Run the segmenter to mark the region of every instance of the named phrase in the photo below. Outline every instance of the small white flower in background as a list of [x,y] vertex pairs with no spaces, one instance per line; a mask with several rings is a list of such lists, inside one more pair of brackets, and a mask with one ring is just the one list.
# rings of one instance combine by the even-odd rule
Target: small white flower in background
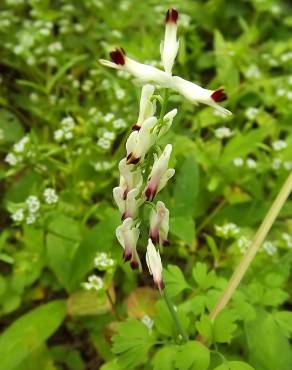
[[30,213],[35,213],[39,210],[40,206],[40,202],[38,198],[38,197],[31,195],[25,201],[26,204]]
[[165,32],[164,41],[161,42],[160,48],[162,64],[163,64],[165,72],[171,75],[174,62],[177,55],[179,46],[179,42],[177,39],[177,25],[178,13],[175,9],[171,8],[167,11],[165,22]]
[[20,161],[21,163],[21,157],[17,156],[13,153],[8,153],[5,158],[5,162],[6,162],[12,166],[14,166],[18,164]]
[[291,235],[287,234],[289,233],[284,233],[283,232],[282,237],[286,244],[289,249],[292,249],[292,239]]
[[291,102],[292,98],[292,91],[288,91],[287,94],[288,101],[289,99]]
[[148,182],[144,191],[145,198],[149,201],[152,201],[156,194],[165,187],[169,179],[174,176],[175,172],[173,168],[168,169],[168,164],[170,157],[172,149],[172,145],[168,143],[159,158],[156,157],[151,171],[149,177]]
[[265,241],[262,246],[263,250],[270,256],[274,255],[277,251],[277,247],[274,242],[269,241]]
[[162,266],[160,254],[158,250],[156,250],[156,249],[151,240],[152,239],[148,239],[148,242],[146,256],[146,262],[150,273],[153,277],[154,282],[157,287],[160,291],[164,289],[164,284],[162,274]]
[[29,142],[29,138],[28,136],[24,136],[20,141],[14,144],[13,149],[16,153],[22,153],[25,149],[26,144]]
[[236,237],[239,233],[240,232],[240,228],[237,225],[233,223],[227,223],[222,226],[215,225],[215,229],[216,235],[221,237],[225,239]]
[[168,238],[169,224],[169,211],[165,206],[165,205],[162,201],[158,201],[155,210],[153,208],[150,214],[150,230],[149,235],[153,243],[156,244],[158,243],[165,246],[169,244]]
[[100,161],[102,162],[98,162],[94,164],[94,169],[99,172],[100,171],[106,171],[112,168],[113,167],[113,163],[106,161]]
[[245,114],[246,118],[252,121],[253,120],[255,119],[259,112],[259,109],[254,107],[250,107],[246,109]]
[[246,163],[247,167],[251,169],[255,169],[257,167],[257,163],[254,159],[250,158],[249,157],[246,161]]
[[257,65],[253,64],[254,65],[250,65],[245,74],[247,78],[249,78],[260,79],[261,77],[261,72]]
[[288,77],[288,81],[287,81],[289,85],[292,85],[292,75]]
[[117,129],[122,129],[127,127],[127,124],[125,120],[121,118],[114,120],[113,123],[113,128],[119,130]]
[[62,46],[61,42],[57,41],[58,42],[51,43],[48,47],[48,51],[51,53],[55,53],[63,50],[63,46]]
[[215,129],[215,136],[219,139],[227,138],[233,135],[232,131],[227,127],[222,127]]
[[73,118],[70,116],[63,118],[60,124],[61,125],[61,129],[56,130],[54,133],[54,139],[57,141],[62,141],[63,139],[67,140],[71,140],[73,137],[73,130],[75,126],[75,122]]
[[107,253],[103,252],[96,254],[96,256],[94,260],[94,266],[97,268],[102,269],[106,269],[110,267],[114,266],[114,260],[107,255]]
[[118,100],[122,100],[125,96],[126,94],[124,90],[123,89],[119,89],[115,91],[115,94]]
[[88,281],[83,283],[83,287],[87,290],[93,290],[97,291],[101,290],[104,286],[103,280],[99,277],[95,275],[92,275],[88,277]]
[[25,209],[21,208],[19,209],[11,215],[11,218],[14,220],[12,221],[18,222],[23,221],[24,217],[24,210]]
[[109,122],[113,120],[114,118],[114,114],[112,113],[107,113],[104,117],[104,121],[107,122]]
[[107,150],[111,148],[111,142],[107,139],[103,137],[102,137],[97,141],[97,145],[101,148],[105,150]]
[[292,161],[286,161],[283,163],[283,167],[288,171],[292,170]]
[[58,195],[56,193],[55,189],[51,188],[46,188],[43,193],[44,198],[46,203],[50,205],[58,202]]
[[150,331],[152,330],[154,323],[154,322],[148,315],[144,315],[141,319],[141,321],[149,330]]
[[280,168],[282,164],[282,160],[279,158],[274,158],[272,161],[271,167],[275,170],[281,169]]
[[287,95],[286,94],[286,90],[282,88],[280,88],[276,90],[276,95],[280,97]]
[[26,224],[30,225],[31,224],[35,223],[36,219],[37,219],[37,215],[34,213],[29,213],[26,219]]
[[237,157],[233,159],[233,164],[237,167],[242,167],[244,165],[244,161],[241,157]]
[[75,125],[74,119],[70,116],[63,118],[61,122],[61,125],[63,129],[65,132],[72,131],[74,129]]
[[140,232],[138,227],[134,225],[134,222],[132,218],[126,218],[123,222],[123,224],[117,227],[116,232],[116,236],[120,244],[124,248],[123,258],[125,262],[130,261],[130,265],[132,269],[137,269],[137,268],[141,269],[141,264],[136,248]]
[[272,143],[272,148],[276,151],[280,151],[286,148],[287,148],[287,143],[283,140],[278,140]]
[[107,131],[103,133],[103,138],[111,141],[115,139],[115,133],[113,132]]
[[94,84],[95,83],[91,80],[87,79],[83,82],[82,86],[82,90],[86,92],[88,92],[93,88]]
[[93,116],[95,116],[98,112],[98,111],[96,107],[93,107],[89,109],[88,114],[88,115]]
[[292,60],[292,51],[288,51],[290,52],[283,53],[280,58],[283,63],[284,61],[284,63],[290,60],[291,58]]
[[236,243],[239,249],[242,254],[245,254],[249,247],[251,243],[251,240],[247,239],[245,236],[241,236],[237,241],[237,243]]
[[54,139],[57,141],[61,141],[63,139],[64,135],[64,131],[61,129],[57,129],[59,130],[54,131]]

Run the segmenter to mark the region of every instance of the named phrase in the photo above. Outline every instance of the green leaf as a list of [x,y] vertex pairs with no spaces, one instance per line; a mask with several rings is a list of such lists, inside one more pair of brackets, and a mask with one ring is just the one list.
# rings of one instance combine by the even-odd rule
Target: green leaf
[[45,344],[42,344],[34,351],[22,361],[20,365],[17,366],[17,370],[56,370],[51,354],[49,350]]
[[202,316],[198,322],[196,323],[196,327],[198,331],[202,337],[209,341],[211,341],[213,336],[212,333],[212,323],[210,319],[207,315],[202,315]]
[[213,325],[213,338],[215,342],[222,343],[227,343],[231,341],[232,337],[233,334],[236,329],[235,320],[236,320],[236,316],[234,311],[225,309],[220,312],[215,319]]
[[194,213],[197,198],[199,191],[199,168],[197,163],[193,155],[189,155],[191,156],[186,157],[183,162],[177,175],[178,180],[175,184],[174,195],[174,199],[175,205],[172,213],[175,216],[186,216],[186,214],[191,215]]
[[175,346],[165,346],[158,350],[155,354],[152,360],[153,370],[173,370],[175,369],[174,364],[176,358],[177,352],[177,347]]
[[119,323],[118,332],[112,339],[113,343],[112,349],[114,353],[118,355],[118,362],[123,369],[135,369],[139,365],[146,363],[148,359],[148,352],[155,343],[155,338],[146,326],[141,322],[137,320],[129,319],[127,321],[120,324]]
[[172,265],[168,265],[166,270],[164,268],[163,275],[166,285],[166,289],[170,296],[174,296],[180,293],[186,289],[190,288],[189,284],[186,281],[182,272],[178,266]]
[[283,335],[282,331],[275,320],[273,316],[262,310],[258,310],[256,319],[245,323],[245,331],[247,339],[250,363],[258,370],[290,370],[292,361],[292,351],[288,339]]
[[280,312],[275,312],[273,315],[276,320],[278,324],[282,330],[285,336],[289,338],[292,334],[292,312],[288,311],[278,311]]
[[256,370],[248,364],[244,362],[238,361],[230,361],[229,363],[228,361],[229,369],[232,370]]
[[203,263],[199,262],[198,261],[192,271],[192,272],[194,279],[201,288],[206,289],[213,286],[214,285],[216,280],[216,276],[214,272],[212,271],[209,273],[207,273],[207,265]]
[[192,245],[195,235],[195,223],[192,217],[188,215],[184,215],[186,216],[177,216],[171,217],[170,222],[170,232],[188,245]]
[[20,123],[19,119],[13,114],[7,110],[3,109],[0,109],[0,128],[3,132],[3,139],[1,140],[1,144],[6,143],[13,143],[21,139],[24,134],[24,132],[23,128]]
[[207,347],[205,347],[202,343],[195,341],[190,341],[185,344],[180,346],[176,356],[175,366],[180,370],[205,370],[208,368],[210,360],[210,353]]
[[66,314],[66,306],[64,301],[54,301],[36,308],[18,319],[0,336],[0,351],[1,365],[3,369],[8,370],[13,369],[22,363],[22,361],[47,340],[56,330],[60,325],[64,319]]

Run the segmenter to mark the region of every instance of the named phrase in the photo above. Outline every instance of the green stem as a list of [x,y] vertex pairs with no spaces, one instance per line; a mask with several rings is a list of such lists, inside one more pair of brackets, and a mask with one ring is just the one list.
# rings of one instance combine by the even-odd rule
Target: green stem
[[176,311],[167,293],[166,294],[166,290],[164,290],[161,294],[165,301],[171,315],[173,319],[178,331],[180,334],[182,338],[183,343],[187,342],[188,340],[188,336],[181,323],[179,319]]
[[221,310],[225,307],[230,300],[245,274],[252,261],[273,224],[281,209],[292,190],[292,171],[286,180],[259,228],[256,234],[252,243],[247,252],[242,258],[240,262],[229,281],[229,282],[211,313],[209,318],[213,321]]

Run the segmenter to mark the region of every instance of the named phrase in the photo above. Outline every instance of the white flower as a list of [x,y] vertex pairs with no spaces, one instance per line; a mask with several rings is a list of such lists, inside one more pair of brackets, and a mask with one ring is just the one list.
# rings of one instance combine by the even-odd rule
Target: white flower
[[236,157],[235,159],[234,157],[233,164],[237,167],[242,167],[244,163],[243,159],[240,157]]
[[254,65],[250,65],[246,72],[246,77],[250,78],[259,79],[261,76],[261,72],[258,67],[259,66],[252,64]]
[[61,141],[63,139],[64,135],[64,131],[61,129],[57,129],[59,130],[54,131],[54,139],[57,141]]
[[223,101],[227,99],[227,95],[225,93],[223,89],[211,90],[205,89],[198,85],[182,78],[177,76],[172,76],[172,88],[194,104],[202,103],[211,106],[215,109],[227,116],[232,114],[230,111],[222,107],[217,103]]
[[72,117],[70,116],[63,118],[61,122],[61,125],[64,131],[67,132],[73,130],[73,129],[75,125],[75,123]]
[[14,144],[13,148],[16,153],[22,153],[24,150],[26,145],[29,141],[29,138],[26,136],[24,136],[20,141],[15,144]]
[[262,246],[262,247],[266,253],[270,256],[274,255],[277,251],[277,247],[276,246],[273,242],[269,241],[265,241]]
[[97,140],[97,145],[101,148],[105,150],[106,150],[110,149],[111,145],[111,142],[107,139],[103,137],[101,138],[99,138],[98,142]]
[[283,165],[286,170],[288,171],[292,170],[292,161],[285,161]]
[[113,266],[114,265],[114,261],[112,258],[108,257],[107,253],[103,252],[97,254],[94,260],[94,266],[97,268],[102,269],[100,270],[106,269]]
[[38,216],[34,213],[29,213],[26,219],[26,224],[32,224],[36,221],[37,217]]
[[114,118],[114,114],[112,113],[107,113],[104,117],[104,121],[107,122],[109,122],[113,120]]
[[18,222],[23,221],[24,217],[24,210],[25,209],[21,208],[19,209],[14,213],[11,215],[11,218],[14,220],[12,221]]
[[127,162],[126,158],[125,158],[120,161],[119,165],[120,177],[120,182],[119,187],[123,188],[124,193],[123,193],[125,198],[126,197],[129,191],[130,191],[136,188],[140,188],[142,184],[143,179],[142,175],[141,170],[140,168],[135,169],[135,165],[127,165],[126,160]]
[[115,139],[115,133],[114,133],[110,131],[107,131],[103,133],[103,138],[104,138],[111,141]]
[[127,125],[124,119],[120,118],[113,121],[113,128],[119,130],[117,129],[122,129],[127,127]]
[[220,127],[215,130],[215,136],[219,139],[227,138],[233,135],[232,131],[227,127]]
[[276,170],[280,169],[282,162],[283,161],[279,158],[274,158],[272,162],[271,167],[275,170]]
[[221,237],[225,239],[232,238],[239,234],[240,230],[240,229],[236,224],[232,223],[226,223],[225,225],[221,226],[215,225],[215,227],[216,235]]
[[58,195],[56,193],[55,189],[51,188],[46,188],[43,193],[44,198],[46,203],[52,205],[50,204],[54,204],[58,202]]
[[137,164],[141,160],[143,160],[145,155],[153,144],[154,144],[157,137],[154,131],[154,127],[157,122],[157,117],[149,117],[143,124],[139,131],[133,131],[128,138],[126,143],[127,157],[127,164]]
[[134,226],[134,222],[132,218],[126,218],[123,222],[123,224],[117,227],[116,232],[116,236],[124,251],[123,257],[125,262],[130,261],[131,269],[137,269],[137,268],[141,269],[141,263],[139,257],[137,253],[136,247],[140,232],[138,227]]
[[138,209],[141,204],[142,200],[140,199],[136,199],[137,196],[139,192],[139,188],[137,188],[133,189],[126,193],[126,197],[125,194],[125,190],[121,187],[115,187],[113,190],[113,196],[116,203],[118,207],[122,217],[122,219],[131,218],[135,218],[137,214]]
[[5,162],[6,162],[12,166],[14,166],[18,164],[21,160],[22,159],[18,156],[17,156],[13,153],[8,153],[5,158]]
[[251,119],[251,121],[255,119],[259,112],[259,109],[258,108],[250,107],[245,111],[245,115],[250,121]]
[[251,241],[244,236],[242,236],[238,239],[237,244],[237,245],[239,249],[242,254],[245,254],[249,247],[251,243]]
[[165,72],[171,75],[173,65],[178,51],[179,45],[179,41],[177,41],[177,25],[178,13],[175,9],[171,8],[167,11],[165,23],[166,21],[164,41],[161,43],[160,48],[162,64],[163,64]]
[[119,89],[115,91],[116,96],[118,100],[122,100],[125,96],[126,94],[124,90],[123,89]]
[[170,128],[173,122],[173,120],[177,113],[177,109],[174,109],[170,111],[163,117],[162,123],[163,124],[158,127],[157,126],[158,138],[159,138],[165,134]]
[[125,51],[121,48],[116,48],[114,51],[110,52],[110,57],[112,61],[101,59],[98,61],[103,65],[112,68],[124,71],[129,73],[144,83],[151,83],[151,82],[164,87],[170,87],[172,82],[171,77],[167,73],[149,65],[140,63],[126,56]]
[[280,97],[284,96],[286,94],[286,90],[282,88],[280,88],[276,90],[276,95]]
[[150,273],[153,277],[154,282],[160,291],[164,289],[164,284],[162,274],[162,267],[161,258],[159,252],[155,247],[152,242],[150,238],[148,241],[146,256],[146,262]]
[[175,170],[173,169],[168,169],[168,164],[170,157],[172,149],[172,145],[168,143],[159,158],[156,157],[145,189],[143,193],[144,193],[146,199],[152,201],[155,196],[158,192],[164,188],[170,178],[174,176]]
[[153,116],[155,112],[156,108],[156,104],[155,101],[150,100],[154,92],[155,88],[153,85],[147,84],[142,87],[141,97],[140,98],[139,114],[137,122],[133,127],[133,129],[138,130],[142,125],[145,120]]
[[287,147],[287,143],[285,141],[281,140],[278,140],[272,143],[272,148],[276,151],[280,151],[286,148]]
[[141,321],[149,330],[150,331],[151,331],[154,324],[154,322],[148,315],[144,315],[141,319]]
[[169,211],[165,206],[165,205],[162,201],[158,201],[156,205],[156,209],[151,211],[150,216],[150,237],[153,243],[155,244],[159,243],[161,245],[168,245],[169,243],[168,239],[169,223]]
[[32,195],[28,197],[25,202],[28,208],[30,213],[35,213],[39,210],[40,206],[40,203],[38,197]]
[[257,167],[257,163],[254,159],[250,158],[249,157],[246,161],[246,163],[247,167],[251,169],[255,169]]
[[99,277],[95,275],[92,275],[88,277],[88,282],[86,282],[82,284],[85,289],[88,290],[94,290],[98,291],[102,289],[104,285],[103,282],[103,280]]
[[50,53],[54,53],[60,51],[64,50],[63,49],[63,47],[61,43],[62,42],[57,41],[57,42],[52,43],[48,46],[48,50]]
[[292,247],[292,239],[291,235],[290,235],[287,233],[283,233],[282,236],[283,240],[285,241],[288,248],[291,249]]

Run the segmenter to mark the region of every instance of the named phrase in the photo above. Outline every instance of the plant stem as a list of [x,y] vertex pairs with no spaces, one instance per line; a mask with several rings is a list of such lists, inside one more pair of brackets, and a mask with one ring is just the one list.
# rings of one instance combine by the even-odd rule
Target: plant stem
[[122,320],[117,311],[116,308],[115,304],[112,298],[109,290],[105,290],[106,295],[111,306],[112,311],[114,315],[117,319],[119,321],[121,321]]
[[261,245],[273,224],[281,209],[292,190],[292,172],[291,172],[279,192],[271,207],[265,217],[257,232],[251,245],[246,253],[242,258],[240,262],[229,281],[229,282],[211,313],[209,318],[213,321],[221,310],[223,309],[230,300],[235,291],[240,283],[253,259],[258,251]]
[[174,306],[165,290],[161,293],[161,294],[165,301],[171,315],[173,319],[178,331],[180,334],[182,338],[183,343],[187,342],[188,340],[188,336],[181,323],[179,319],[176,311],[174,307]]

